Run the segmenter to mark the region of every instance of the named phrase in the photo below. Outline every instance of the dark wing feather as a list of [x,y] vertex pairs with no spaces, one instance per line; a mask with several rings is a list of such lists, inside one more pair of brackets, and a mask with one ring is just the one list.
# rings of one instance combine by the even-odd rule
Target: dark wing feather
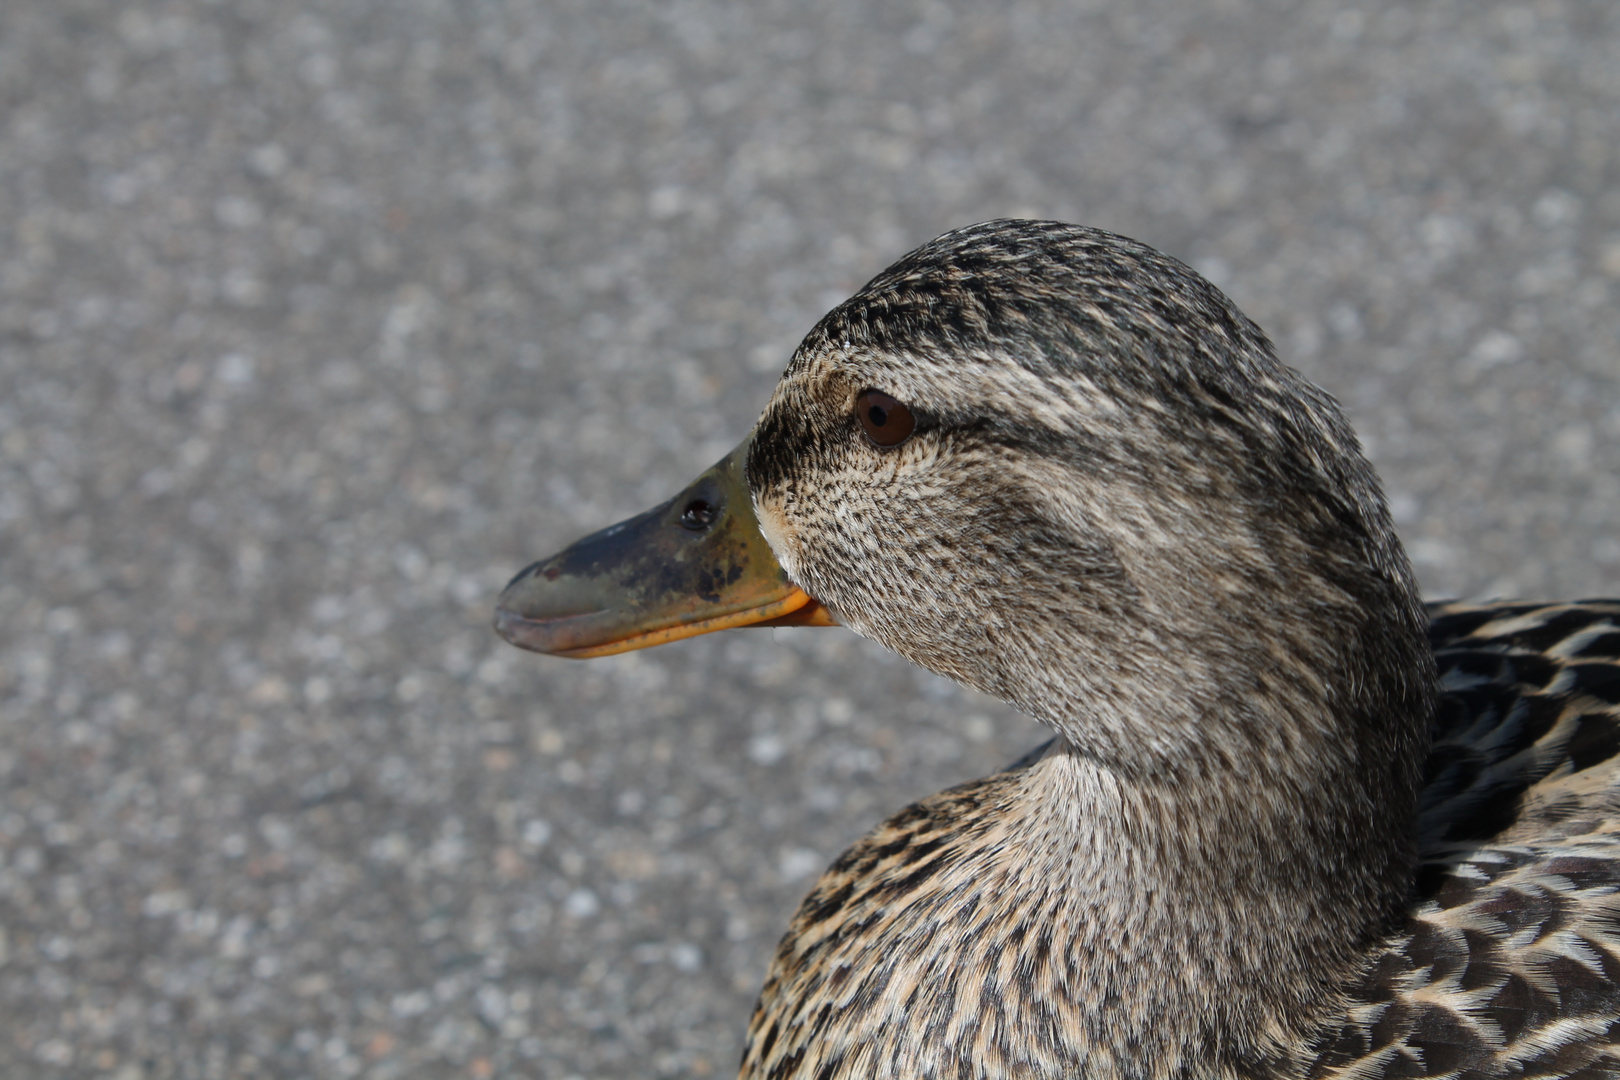
[[1317,1045],[1309,1076],[1325,1078],[1437,1077],[1620,1077],[1620,812],[1620,602],[1590,601],[1555,605],[1435,605],[1429,613],[1442,690],[1420,814],[1422,857],[1417,898],[1402,929],[1374,958],[1353,997],[1349,1018]]

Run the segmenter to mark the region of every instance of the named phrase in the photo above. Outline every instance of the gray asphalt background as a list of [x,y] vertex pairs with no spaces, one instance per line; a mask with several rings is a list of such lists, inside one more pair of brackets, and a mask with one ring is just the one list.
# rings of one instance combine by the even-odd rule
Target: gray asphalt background
[[488,631],[494,594],[524,562],[669,495],[746,433],[796,340],[825,309],[919,241],[1000,214],[1068,218],[1139,237],[1202,268],[1275,336],[1283,355],[1345,402],[1380,468],[1428,594],[1555,598],[1620,591],[1620,6],[1609,0],[1369,2],[1164,0],[1012,3],[430,2],[3,0],[0,30],[0,1076],[30,1078],[727,1076],[771,948],[812,875],[872,822],[914,797],[991,770],[1039,738],[1035,724],[904,664],[844,631],[735,632],[581,664],[517,653]]

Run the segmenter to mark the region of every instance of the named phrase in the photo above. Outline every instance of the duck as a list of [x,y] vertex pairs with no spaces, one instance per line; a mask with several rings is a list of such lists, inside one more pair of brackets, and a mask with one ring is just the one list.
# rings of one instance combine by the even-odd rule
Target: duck
[[600,656],[737,626],[843,625],[933,672],[1008,702],[1051,728],[1052,739],[1004,770],[908,805],[853,845],[815,882],[777,948],[745,1037],[744,1080],[1315,1078],[1620,1077],[1620,602],[1424,604],[1377,477],[1336,401],[1281,361],[1265,333],[1194,269],[1139,242],[1083,225],[1004,218],[950,231],[907,254],[822,318],[802,341],[745,442],[670,501],[525,567],[500,595],[495,629],[515,646],[572,659]]

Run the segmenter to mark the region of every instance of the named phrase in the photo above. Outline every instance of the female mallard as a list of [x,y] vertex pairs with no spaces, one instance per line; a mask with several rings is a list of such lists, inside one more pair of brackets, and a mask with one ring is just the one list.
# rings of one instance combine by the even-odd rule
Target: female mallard
[[855,845],[816,884],[780,945],[748,1033],[742,1075],[763,1078],[1620,1076],[1620,838],[1611,820],[1620,796],[1620,603],[1423,607],[1374,474],[1334,401],[1278,361],[1266,336],[1197,273],[1141,244],[1095,230],[1046,222],[994,221],[946,234],[905,257],[824,318],[799,347],[750,439],[673,501],[524,570],[503,593],[497,627],[515,645],[569,656],[601,655],[729,626],[836,621],[968,686],[1002,697],[1053,727],[1058,737],[1007,771],[915,803]]

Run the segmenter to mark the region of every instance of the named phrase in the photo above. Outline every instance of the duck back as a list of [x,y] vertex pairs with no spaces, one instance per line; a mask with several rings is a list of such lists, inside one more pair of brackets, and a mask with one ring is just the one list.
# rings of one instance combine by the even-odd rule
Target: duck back
[[1430,634],[1439,668],[1441,692],[1420,807],[1420,867],[1406,924],[1372,957],[1363,979],[1350,990],[1354,1004],[1343,1022],[1314,1048],[1310,1077],[1616,1077],[1620,1072],[1620,820],[1620,602],[1588,601],[1564,604],[1432,605]]

